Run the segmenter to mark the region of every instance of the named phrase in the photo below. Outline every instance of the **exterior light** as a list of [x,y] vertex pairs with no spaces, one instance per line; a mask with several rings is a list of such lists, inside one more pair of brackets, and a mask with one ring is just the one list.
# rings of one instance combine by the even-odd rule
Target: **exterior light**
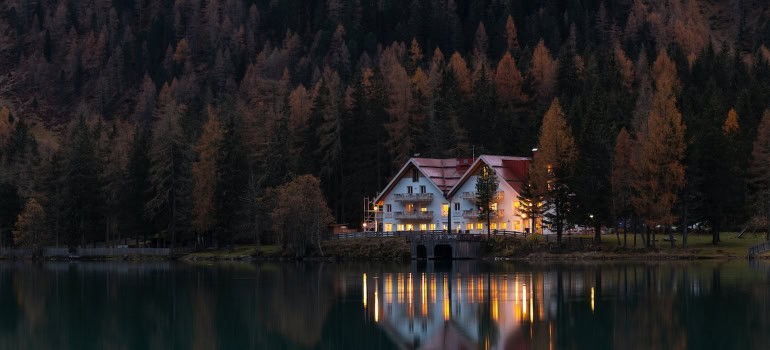
[[536,148],[532,148],[532,152],[537,152],[538,150],[538,148],[534,147]]
[[365,221],[363,224],[364,229],[365,228],[367,227],[367,223]]

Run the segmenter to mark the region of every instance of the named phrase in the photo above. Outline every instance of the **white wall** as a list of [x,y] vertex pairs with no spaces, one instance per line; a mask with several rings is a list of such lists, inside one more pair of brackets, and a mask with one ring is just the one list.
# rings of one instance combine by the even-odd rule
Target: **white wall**
[[[499,179],[498,192],[504,192],[503,198],[497,202],[498,210],[502,209],[504,215],[499,218],[492,218],[491,221],[498,230],[517,231],[524,232],[530,225],[529,220],[522,220],[519,210],[514,208],[514,202],[518,201],[518,193],[509,186],[501,179]],[[478,176],[474,174],[470,176],[466,182],[456,191],[453,197],[453,203],[460,203],[460,211],[453,211],[453,222],[458,222],[458,217],[460,226],[464,233],[467,228],[466,224],[471,223],[473,227],[472,233],[486,233],[486,223],[475,218],[464,218],[462,215],[464,210],[478,209],[475,204],[475,200],[462,198],[464,192],[476,193],[476,184]],[[482,230],[478,229],[477,223],[482,223]],[[501,223],[505,223],[506,229],[502,228]],[[519,225],[517,229],[516,225],[517,221]]]
[[[417,182],[413,182],[411,169],[404,172],[403,177],[399,179],[392,189],[383,200],[383,230],[387,230],[387,224],[392,224],[392,231],[398,231],[397,224],[404,224],[406,230],[406,224],[412,224],[414,231],[420,231],[420,224],[426,224],[427,229],[430,230],[430,224],[435,224],[435,230],[443,230],[443,224],[446,224],[446,217],[441,217],[441,210],[442,204],[448,203],[444,197],[443,193],[427,178],[423,174],[418,172],[419,178]],[[433,218],[430,220],[403,220],[395,219],[395,212],[406,212],[408,202],[394,200],[395,194],[407,194],[407,186],[413,186],[413,193],[420,193],[420,186],[426,186],[426,193],[433,193],[433,200],[430,202],[413,202],[415,211],[419,211],[424,207],[428,211],[433,211]],[[392,211],[388,214],[387,207],[389,203],[392,207]]]

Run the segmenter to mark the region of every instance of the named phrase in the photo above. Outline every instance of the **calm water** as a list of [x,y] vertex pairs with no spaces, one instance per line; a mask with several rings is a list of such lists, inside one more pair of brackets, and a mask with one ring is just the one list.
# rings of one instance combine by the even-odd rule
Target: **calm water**
[[727,263],[571,264],[567,265],[489,264],[470,262],[414,264],[347,264],[313,263],[194,265],[171,263],[49,263],[43,264],[0,262],[0,349],[390,349],[394,348],[461,349],[770,349],[770,281],[767,266],[740,261]]

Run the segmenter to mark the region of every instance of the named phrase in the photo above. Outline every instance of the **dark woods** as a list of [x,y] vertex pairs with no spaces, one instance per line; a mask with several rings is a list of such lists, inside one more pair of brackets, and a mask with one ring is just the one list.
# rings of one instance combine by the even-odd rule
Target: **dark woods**
[[[770,117],[761,119],[770,99],[770,33],[765,2],[745,1],[739,7],[693,1],[372,1],[367,0],[283,1],[198,0],[44,1],[11,0],[0,6],[0,245],[85,244],[218,245],[247,242],[297,244],[283,234],[294,223],[279,215],[311,215],[307,225],[323,226],[329,219],[324,200],[336,222],[358,225],[365,197],[374,195],[405,160],[416,153],[429,157],[469,157],[473,146],[477,153],[529,155],[547,130],[568,130],[573,143],[563,169],[543,176],[559,183],[558,192],[533,194],[559,200],[558,220],[598,227],[638,221],[649,226],[704,222],[716,232],[742,227],[747,222],[763,223],[754,213],[769,211]],[[323,196],[274,192],[314,189],[288,183],[302,174],[314,174]],[[555,97],[559,102],[553,126],[541,125]],[[660,182],[666,190],[646,197],[640,195]],[[677,142],[659,147],[666,129]],[[297,206],[276,204],[275,197],[293,204]],[[642,160],[631,151],[644,149]]]

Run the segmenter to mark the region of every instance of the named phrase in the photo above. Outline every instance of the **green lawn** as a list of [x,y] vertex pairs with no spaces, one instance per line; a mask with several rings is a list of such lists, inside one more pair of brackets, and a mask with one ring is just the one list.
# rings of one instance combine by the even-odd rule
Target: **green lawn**
[[[696,257],[746,257],[749,247],[764,242],[764,234],[754,234],[748,233],[744,234],[742,238],[737,238],[738,234],[734,232],[727,232],[720,235],[721,242],[717,245],[712,245],[712,238],[711,234],[688,234],[688,248],[682,248],[682,234],[675,234],[675,248],[671,248],[667,234],[656,234],[656,246],[662,254],[689,255]],[[602,249],[611,251],[617,249],[619,243],[614,235],[602,235]],[[633,235],[628,235],[628,247],[633,247]],[[642,247],[643,243],[641,237],[637,236],[637,247]],[[621,233],[620,238],[622,244],[623,236]]]

